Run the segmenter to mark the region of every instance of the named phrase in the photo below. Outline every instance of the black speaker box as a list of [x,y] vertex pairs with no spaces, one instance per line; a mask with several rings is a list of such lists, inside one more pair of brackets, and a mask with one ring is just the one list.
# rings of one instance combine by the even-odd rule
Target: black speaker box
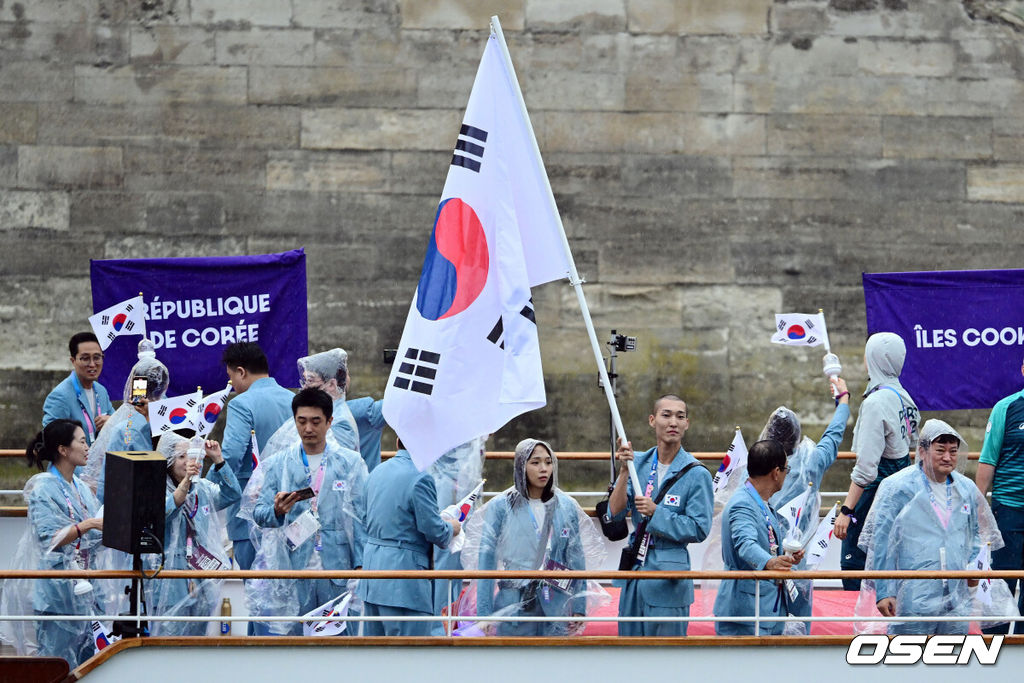
[[128,553],[160,553],[164,538],[166,475],[167,464],[164,456],[154,451],[120,451],[106,453],[105,464],[103,527],[103,545]]

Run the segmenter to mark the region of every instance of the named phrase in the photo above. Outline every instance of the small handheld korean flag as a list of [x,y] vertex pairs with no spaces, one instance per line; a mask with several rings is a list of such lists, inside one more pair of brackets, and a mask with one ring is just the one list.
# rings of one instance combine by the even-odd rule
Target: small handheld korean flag
[[205,438],[209,434],[220,415],[224,405],[232,389],[230,382],[227,387],[202,399],[193,414],[193,423],[196,435]]
[[[472,512],[474,504],[481,496],[484,484],[487,480],[481,480],[481,482],[465,497],[456,503],[447,507],[441,511],[441,516],[449,519],[458,520],[460,524],[464,524]],[[465,541],[465,534],[461,533],[452,539],[449,549],[453,553],[461,550]]]
[[143,299],[140,295],[114,305],[89,317],[90,324],[99,341],[102,350],[106,350],[110,344],[116,337],[124,335],[140,335],[145,337],[146,333]]
[[713,477],[713,490],[715,494],[725,489],[733,473],[738,470],[746,467],[748,452],[739,427],[736,427],[734,438],[727,451],[718,470]]
[[791,313],[783,314],[775,314],[776,321],[775,332],[771,339],[771,343],[794,346],[812,346],[825,345],[828,349],[830,346],[823,313],[819,312],[814,314]]
[[255,431],[251,430],[250,450],[250,454],[252,461],[252,469],[254,472],[259,463],[260,451],[256,438]]
[[[977,556],[974,560],[969,568],[981,571],[987,571],[991,570],[991,550],[990,543],[985,543],[981,547]],[[980,579],[977,591],[977,598],[980,603],[987,606],[991,606],[992,602],[992,579]]]
[[193,416],[196,408],[202,400],[202,391],[197,391],[187,395],[150,402],[148,408],[148,415],[152,432],[154,436],[181,429],[194,429]]
[[778,515],[786,528],[788,530],[786,534],[787,538],[798,540],[802,540],[799,528],[800,522],[808,512],[807,508],[809,507],[813,490],[813,486],[807,485],[801,493],[797,494],[793,499],[783,504],[778,511]]
[[530,287],[567,276],[570,271],[558,217],[516,88],[496,35],[488,39],[456,142],[445,186],[434,219],[422,271],[384,395],[383,413],[420,469],[424,469],[450,449],[480,435],[495,432],[511,418],[546,404],[536,319]]
[[806,560],[806,568],[812,569],[818,566],[829,549],[833,536],[833,530],[839,507],[837,502],[820,522],[811,540],[807,545]]

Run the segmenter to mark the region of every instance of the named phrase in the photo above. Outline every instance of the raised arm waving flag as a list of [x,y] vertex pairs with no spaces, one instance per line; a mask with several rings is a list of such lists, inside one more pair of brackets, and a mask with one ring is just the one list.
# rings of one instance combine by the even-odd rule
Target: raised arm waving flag
[[554,202],[546,181],[514,83],[494,34],[488,39],[455,145],[447,179],[436,213],[421,275],[384,396],[383,413],[422,470],[450,449],[482,434],[493,433],[513,417],[546,404],[536,321],[530,287],[568,276],[570,271]]

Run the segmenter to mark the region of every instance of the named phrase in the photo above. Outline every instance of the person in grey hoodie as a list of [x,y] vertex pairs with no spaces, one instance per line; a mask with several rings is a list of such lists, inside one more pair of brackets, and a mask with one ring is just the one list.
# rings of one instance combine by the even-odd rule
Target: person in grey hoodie
[[[906,346],[897,334],[884,332],[871,335],[865,346],[865,363],[869,376],[869,381],[854,429],[852,449],[856,456],[856,463],[852,472],[849,491],[834,526],[834,535],[842,541],[841,568],[845,570],[864,570],[866,555],[858,546],[858,539],[881,481],[910,465],[910,455],[918,439],[919,411],[914,401],[898,380],[906,357]],[[844,590],[860,590],[860,579],[843,579]]]

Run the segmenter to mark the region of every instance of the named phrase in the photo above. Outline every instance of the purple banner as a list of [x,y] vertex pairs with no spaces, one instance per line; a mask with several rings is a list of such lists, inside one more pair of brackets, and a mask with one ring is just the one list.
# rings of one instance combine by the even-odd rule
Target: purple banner
[[[271,373],[282,386],[298,386],[297,359],[308,354],[306,267],[303,249],[276,254],[234,257],[91,260],[91,279],[94,313],[142,293],[146,306],[146,331],[157,347],[157,356],[169,369],[171,381],[168,396],[178,396],[202,387],[205,394],[221,390],[228,380],[221,359],[223,348],[236,341],[257,341],[267,355]],[[101,379],[115,401],[121,397],[126,378],[135,362],[139,336],[119,336],[108,347]]]
[[922,410],[989,409],[1000,399],[1020,389],[1022,384],[1021,367],[1024,354],[1024,270],[937,271],[900,273],[864,273],[863,278],[868,333],[888,331],[898,334],[907,345],[907,358],[900,380]]

